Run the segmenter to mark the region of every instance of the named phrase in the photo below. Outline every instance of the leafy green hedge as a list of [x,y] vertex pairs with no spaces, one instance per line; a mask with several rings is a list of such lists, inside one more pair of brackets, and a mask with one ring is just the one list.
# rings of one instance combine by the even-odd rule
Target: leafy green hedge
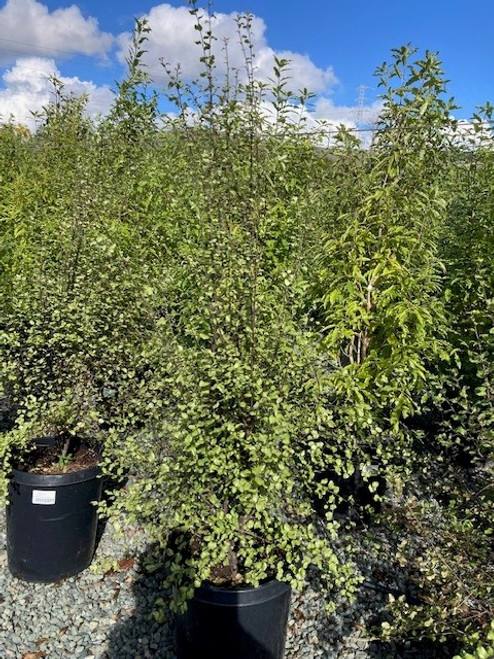
[[[337,540],[352,526],[339,512],[352,474],[359,474],[372,500],[385,477],[389,487],[381,522],[412,538],[436,537],[425,553],[408,553],[406,541],[399,559],[415,573],[422,604],[393,603],[394,622],[384,632],[460,642],[468,652],[474,641],[486,642],[492,616],[492,505],[494,283],[491,264],[494,230],[494,155],[489,104],[473,121],[474,138],[459,140],[438,56],[405,47],[393,51],[391,64],[377,70],[384,103],[372,146],[366,150],[343,126],[329,150],[317,148],[303,121],[293,123],[294,105],[302,118],[311,94],[290,92],[288,61],[276,60],[271,84],[256,81],[248,15],[237,19],[245,56],[245,78],[219,75],[211,51],[215,37],[209,19],[194,8],[204,71],[197,81],[185,81],[169,70],[168,99],[176,103],[176,117],[160,117],[158,98],[141,62],[149,28],[138,21],[127,63],[129,68],[109,116],[93,123],[84,116],[85,98],[68,98],[55,80],[56,101],[45,109],[33,136],[10,124],[0,127],[1,299],[0,306],[1,394],[10,407],[11,428],[0,435],[1,472],[7,476],[13,456],[23,455],[35,435],[85,436],[101,448],[108,473],[132,476],[128,486],[117,492],[107,514],[142,523],[164,554],[176,606],[183,606],[193,587],[205,579],[256,583],[272,575],[301,587],[310,564],[319,568],[327,586],[352,594],[360,581],[351,563],[351,545],[343,552]],[[432,516],[427,499],[439,500],[440,514]],[[413,491],[421,486],[425,502],[417,504]],[[456,548],[462,546],[461,558],[450,570]]]

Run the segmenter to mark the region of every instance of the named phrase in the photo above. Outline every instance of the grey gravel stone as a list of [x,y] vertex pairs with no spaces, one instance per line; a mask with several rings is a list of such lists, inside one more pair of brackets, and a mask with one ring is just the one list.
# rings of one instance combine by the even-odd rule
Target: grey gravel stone
[[[126,569],[120,572],[86,571],[74,578],[55,584],[28,584],[12,577],[7,568],[4,510],[0,510],[0,658],[19,659],[27,652],[44,651],[46,659],[74,658],[79,659],[175,659],[172,623],[168,620],[160,624],[149,615],[156,598],[165,596],[161,589],[159,574],[145,575],[138,572],[138,560],[127,562]],[[359,566],[363,576],[377,588],[362,588],[352,606],[336,597],[337,613],[328,617],[323,599],[318,591],[317,579],[313,580],[305,592],[293,594],[287,637],[286,659],[382,659],[391,652],[389,646],[380,653],[365,637],[365,624],[383,609],[387,598],[372,575],[374,566],[369,558]],[[106,524],[96,551],[94,565],[104,565],[130,557],[137,558],[145,553],[148,545],[146,536],[137,528],[123,538],[116,536],[111,524]],[[393,568],[387,561],[379,560],[380,572],[390,569],[389,584],[404,581],[406,574],[391,574]],[[392,556],[391,540],[383,536],[379,539],[385,548],[383,555]],[[394,653],[394,659],[400,659],[400,653]]]

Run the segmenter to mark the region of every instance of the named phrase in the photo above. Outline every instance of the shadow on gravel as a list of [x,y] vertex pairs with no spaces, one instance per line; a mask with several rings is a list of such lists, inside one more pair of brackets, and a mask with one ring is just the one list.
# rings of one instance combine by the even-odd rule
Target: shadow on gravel
[[[389,640],[390,641],[378,640],[371,641],[367,647],[367,656],[371,659],[386,659],[390,658],[403,659],[450,659],[455,655],[460,653],[461,649],[460,645],[454,641],[443,643],[426,639],[409,638],[405,640],[401,639]],[[384,621],[391,622],[392,620],[389,612],[383,605],[383,609],[367,621],[367,629],[371,637],[373,629],[378,629]],[[410,587],[408,587],[407,600],[410,604],[414,604],[418,602],[417,598],[409,595],[410,591]]]
[[[108,650],[103,659],[176,659],[175,644],[175,617],[168,609],[164,609],[165,619],[158,622],[153,614],[157,600],[166,601],[168,594],[161,585],[165,577],[165,567],[149,572],[145,566],[157,563],[157,553],[151,545],[138,560],[139,564],[138,572],[133,582],[132,591],[135,603],[133,615],[116,623],[112,629],[107,640]],[[243,629],[242,639],[235,637],[235,642],[244,652],[241,656],[258,657],[271,657],[271,647],[266,649],[264,641],[254,638]],[[185,624],[179,633],[181,638],[183,657],[189,659],[198,659],[194,649],[185,646],[189,628]],[[225,624],[225,632],[223,640],[228,648],[232,638],[228,634],[229,623],[236,625],[235,613],[232,613]],[[216,659],[210,650],[204,648],[200,658]],[[236,659],[238,655],[235,650],[230,659]],[[224,645],[220,656],[224,656]]]
[[[321,588],[318,573],[314,572],[309,577],[309,587],[302,597],[294,601],[290,618],[291,631],[288,646],[291,655],[299,656],[296,651],[303,648],[309,652],[308,657],[316,656],[325,659],[364,657],[370,656],[380,659],[392,657],[396,659],[395,655],[387,653],[367,655],[369,644],[364,621],[384,607],[388,595],[378,589],[360,587],[355,600],[352,604],[339,598],[337,593],[327,599],[321,595]],[[325,603],[332,600],[336,605],[335,614],[328,614],[325,608]],[[310,654],[313,648],[317,655]]]
[[[402,568],[399,573],[386,574],[379,572],[379,564],[367,564],[364,572],[366,579],[359,589],[356,601],[352,604],[337,600],[337,613],[328,617],[320,591],[320,584],[316,572],[311,575],[309,587],[302,597],[294,597],[290,616],[286,658],[302,657],[324,659],[346,658],[375,659],[450,659],[459,651],[458,647],[414,639],[389,641],[369,640],[384,620],[391,621],[386,606],[390,592],[396,597],[403,593],[411,604],[417,602],[416,591],[408,576]],[[175,626],[173,616],[168,610],[164,619],[159,621],[153,616],[156,600],[166,601],[168,593],[161,587],[166,573],[163,567],[151,572],[146,566],[158,564],[157,551],[152,545],[138,559],[139,568],[133,581],[132,592],[135,604],[131,615],[118,621],[113,627],[107,640],[108,651],[101,659],[176,659],[175,646]]]
[[[364,578],[357,592],[355,601],[351,603],[339,597],[337,592],[330,597],[336,606],[336,612],[330,616],[325,610],[318,573],[314,572],[310,575],[309,588],[302,599],[298,598],[293,603],[290,622],[293,641],[288,636],[289,657],[301,648],[308,649],[307,657],[317,656],[323,659],[348,658],[371,659],[450,659],[461,650],[457,643],[444,644],[427,640],[409,639],[376,640],[382,622],[392,622],[391,614],[387,607],[390,594],[396,599],[403,595],[410,605],[421,604],[420,595],[416,582],[406,568],[397,564],[393,559],[396,553],[399,538],[379,524],[378,518],[374,519],[374,510],[366,517],[359,515],[353,518],[357,520],[355,532],[362,535],[362,553],[354,558]],[[371,536],[384,541],[383,556],[365,550],[367,544],[364,538],[370,530]],[[313,647],[315,654],[310,654]]]
[[413,640],[388,642],[372,642],[367,649],[367,654],[370,659],[382,659],[386,658],[409,659],[451,659],[458,651],[458,649],[431,641],[425,640],[411,639]]
[[[461,650],[457,644],[443,644],[426,640],[413,639],[388,641],[384,640],[366,640],[375,637],[375,630],[379,628],[382,622],[391,620],[389,612],[386,608],[389,592],[396,597],[398,593],[395,589],[386,587],[374,581],[366,581],[359,590],[356,601],[350,605],[340,602],[334,615],[328,616],[322,605],[317,603],[318,584],[316,575],[311,581],[311,590],[315,606],[311,606],[310,598],[298,609],[296,605],[291,613],[293,630],[299,637],[298,644],[305,648],[310,648],[312,643],[311,636],[317,637],[318,656],[322,659],[348,658],[371,659],[450,659]],[[304,626],[312,631],[307,635],[303,633]],[[408,594],[407,600],[412,602],[417,600]]]
[[128,618],[119,620],[114,626],[107,641],[108,651],[103,659],[175,659],[174,642],[174,627],[171,615],[168,611],[166,619],[158,622],[153,615],[156,600],[166,598],[166,593],[161,586],[164,576],[164,569],[159,569],[150,573],[145,567],[156,562],[156,553],[151,545],[138,559],[138,572],[134,579],[132,590],[135,603],[133,614]]
[[[103,476],[101,500],[105,502],[109,505],[111,505],[113,498],[113,494],[127,485],[127,478],[121,479],[114,479],[107,476]],[[108,521],[106,517],[98,517],[95,547],[94,553],[96,553],[101,540],[104,534]]]

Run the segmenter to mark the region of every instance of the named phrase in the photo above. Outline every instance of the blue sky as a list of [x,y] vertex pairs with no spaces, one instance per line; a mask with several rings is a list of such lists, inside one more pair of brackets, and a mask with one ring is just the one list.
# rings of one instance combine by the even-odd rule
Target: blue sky
[[[494,100],[494,2],[487,0],[460,1],[416,0],[333,1],[329,0],[216,0],[213,7],[218,17],[218,33],[234,42],[233,12],[251,11],[255,17],[253,29],[260,73],[268,76],[274,54],[292,59],[293,83],[313,88],[318,95],[313,118],[354,125],[372,120],[378,110],[376,81],[373,75],[374,69],[390,56],[390,49],[410,42],[422,49],[439,51],[449,83],[449,92],[463,108],[455,113],[460,118],[470,118],[476,106]],[[165,84],[158,56],[184,62],[184,70],[193,76],[197,59],[192,43],[194,37],[185,3],[172,0],[166,4],[152,1],[121,0],[117,3],[100,0],[77,0],[73,3],[60,0],[8,0],[0,3],[0,114],[4,119],[11,115],[29,124],[29,111],[47,103],[50,97],[47,75],[53,71],[64,81],[68,90],[76,92],[87,91],[90,96],[89,111],[105,111],[111,102],[115,80],[121,79],[123,72],[122,62],[135,16],[148,15],[153,29],[149,49],[149,69],[159,85]],[[366,86],[358,111],[359,86]]]

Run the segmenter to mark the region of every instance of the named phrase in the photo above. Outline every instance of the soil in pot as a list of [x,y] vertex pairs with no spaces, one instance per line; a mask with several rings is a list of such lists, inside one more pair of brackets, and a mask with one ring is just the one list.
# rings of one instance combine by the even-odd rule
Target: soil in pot
[[63,474],[77,472],[98,466],[99,454],[79,439],[72,437],[68,447],[66,461],[61,457],[63,442],[53,438],[42,438],[35,440],[35,447],[25,455],[22,460],[14,461],[14,469],[19,471],[40,474]]

